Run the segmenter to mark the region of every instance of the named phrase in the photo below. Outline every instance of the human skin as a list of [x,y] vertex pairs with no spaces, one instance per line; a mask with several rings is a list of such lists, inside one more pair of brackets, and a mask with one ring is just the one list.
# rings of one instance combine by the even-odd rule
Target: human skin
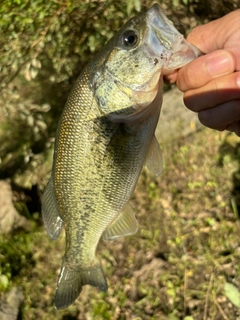
[[204,55],[191,62],[172,74],[166,77],[166,80],[171,83],[176,82],[178,88],[184,92],[184,104],[191,110],[198,113],[199,119],[204,125],[210,128],[222,131],[226,130],[234,132],[240,137],[240,10],[238,9],[221,18],[201,26],[194,28],[187,37],[188,41],[196,46]]

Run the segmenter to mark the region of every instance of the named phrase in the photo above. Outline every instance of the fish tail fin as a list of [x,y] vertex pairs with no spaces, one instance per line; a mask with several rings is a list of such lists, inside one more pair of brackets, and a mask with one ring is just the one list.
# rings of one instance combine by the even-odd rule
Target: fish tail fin
[[82,289],[82,286],[88,284],[92,286],[97,287],[101,291],[107,291],[108,287],[102,268],[98,260],[95,261],[95,264],[85,269],[81,267],[68,267],[65,263],[65,259],[63,259],[62,266],[58,281],[54,302],[57,309],[62,309],[67,307],[75,301],[79,295]]

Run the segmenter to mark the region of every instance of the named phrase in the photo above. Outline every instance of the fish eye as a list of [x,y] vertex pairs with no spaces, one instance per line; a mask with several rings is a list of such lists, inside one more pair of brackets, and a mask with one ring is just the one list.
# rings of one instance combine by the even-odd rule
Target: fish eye
[[122,37],[122,41],[123,43],[126,47],[131,48],[135,46],[138,42],[139,37],[136,31],[132,30],[127,30],[123,33]]

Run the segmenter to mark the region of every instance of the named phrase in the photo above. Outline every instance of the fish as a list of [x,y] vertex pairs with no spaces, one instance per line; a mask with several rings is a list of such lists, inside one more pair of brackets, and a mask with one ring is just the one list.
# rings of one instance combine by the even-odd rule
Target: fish
[[129,203],[144,164],[157,176],[161,174],[162,168],[162,159],[161,150],[155,136],[155,131],[159,118],[162,100],[163,75],[181,67],[197,57],[199,53],[198,49],[186,41],[164,14],[159,5],[155,4],[148,10],[130,19],[107,43],[92,61],[88,63],[79,76],[70,93],[60,118],[56,134],[51,177],[42,195],[42,215],[46,231],[52,239],[57,239],[64,225],[65,229],[66,246],[55,294],[54,302],[57,309],[66,308],[76,300],[84,285],[90,285],[102,291],[107,291],[108,285],[99,260],[95,255],[100,239],[111,240],[121,237],[135,234],[139,228],[134,212]]

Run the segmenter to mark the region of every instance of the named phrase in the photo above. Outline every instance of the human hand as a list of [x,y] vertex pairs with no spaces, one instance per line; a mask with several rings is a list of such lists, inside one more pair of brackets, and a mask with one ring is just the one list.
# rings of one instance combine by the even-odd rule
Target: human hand
[[240,10],[236,10],[221,18],[204,25],[199,26],[192,30],[187,39],[191,43],[195,45],[204,55],[191,62],[176,72],[166,78],[171,83],[175,82],[180,90],[184,92],[184,101],[186,106],[193,111],[198,112],[199,120],[205,125],[211,128],[219,130],[228,130],[234,132],[240,137]]

